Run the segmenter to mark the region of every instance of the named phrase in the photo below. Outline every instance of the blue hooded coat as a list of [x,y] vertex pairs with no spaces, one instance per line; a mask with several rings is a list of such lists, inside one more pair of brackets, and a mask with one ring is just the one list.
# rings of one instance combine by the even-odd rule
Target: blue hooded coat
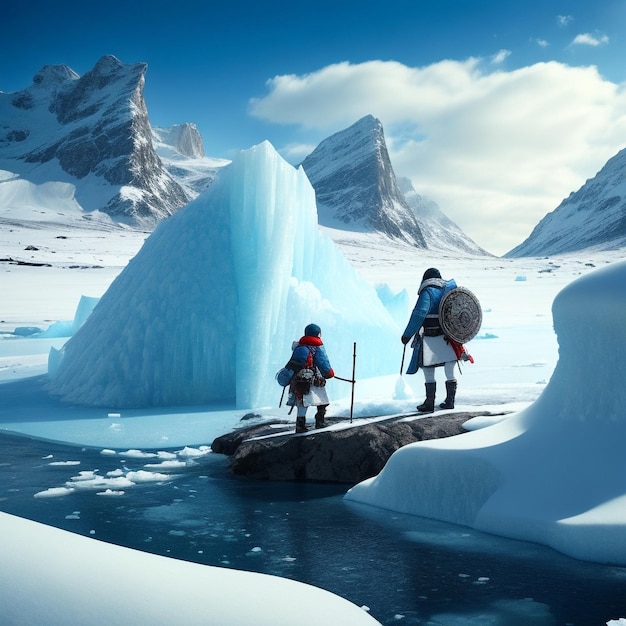
[[[443,335],[439,325],[439,307],[442,297],[449,291],[457,286],[454,279],[446,280],[439,278],[431,278],[423,280],[418,291],[418,298],[406,328],[403,334],[403,338],[409,339],[415,335],[415,339],[412,343],[413,352],[406,374],[415,374],[422,364],[421,354],[423,340],[429,341],[429,336],[424,336],[419,332],[422,327],[431,329],[435,332],[439,328],[438,336]],[[441,365],[447,361],[456,360],[456,356],[450,346],[449,357],[447,354],[442,357],[444,360],[433,365]]]

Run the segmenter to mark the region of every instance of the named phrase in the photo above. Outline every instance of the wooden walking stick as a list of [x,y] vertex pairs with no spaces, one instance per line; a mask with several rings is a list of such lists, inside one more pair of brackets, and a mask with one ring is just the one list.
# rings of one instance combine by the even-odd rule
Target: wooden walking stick
[[351,397],[350,420],[351,424],[353,419],[354,397],[354,387],[356,380],[355,375],[356,353],[356,342],[354,342],[353,347],[353,360],[352,379],[346,379],[335,375],[334,378],[345,382],[349,382],[352,384]]
[[356,353],[356,342],[354,342],[353,347],[353,359],[352,382],[351,398],[350,419],[350,423],[352,423],[353,417],[354,396],[355,382],[356,382],[355,375]]

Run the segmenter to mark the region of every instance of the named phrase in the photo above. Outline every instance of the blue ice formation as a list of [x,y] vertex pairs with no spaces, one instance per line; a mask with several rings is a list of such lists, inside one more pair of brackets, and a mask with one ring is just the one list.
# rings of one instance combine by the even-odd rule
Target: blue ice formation
[[[59,353],[51,353],[49,361],[50,391],[68,403],[121,408],[229,403],[245,408],[277,405],[280,391],[273,374],[289,359],[292,340],[299,338],[310,321],[320,325],[324,342],[336,374],[350,379],[356,343],[356,379],[397,372],[400,329],[371,286],[351,266],[328,236],[319,231],[314,191],[302,169],[295,169],[280,157],[269,142],[265,142],[240,153],[205,193],[159,225],[109,288],[84,322]],[[336,382],[337,392],[348,394],[350,386]]]

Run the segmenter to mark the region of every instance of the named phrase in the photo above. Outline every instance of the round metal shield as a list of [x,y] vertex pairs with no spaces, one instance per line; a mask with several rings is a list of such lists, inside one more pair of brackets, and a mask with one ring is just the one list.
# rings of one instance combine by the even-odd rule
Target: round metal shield
[[471,291],[463,287],[456,287],[443,296],[440,304],[439,311],[440,324],[443,331],[449,338],[459,343],[466,343],[475,337],[479,331],[482,323],[482,311],[479,301]]

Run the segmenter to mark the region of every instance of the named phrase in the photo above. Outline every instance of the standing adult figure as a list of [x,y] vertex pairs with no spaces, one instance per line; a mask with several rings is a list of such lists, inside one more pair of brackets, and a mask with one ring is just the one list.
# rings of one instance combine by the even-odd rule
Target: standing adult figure
[[305,327],[303,336],[292,345],[293,352],[289,364],[296,372],[290,384],[287,405],[295,406],[297,410],[296,425],[296,433],[306,432],[306,414],[308,406],[316,406],[315,423],[315,428],[322,428],[325,424],[325,415],[329,400],[325,385],[327,379],[334,377],[334,373],[321,338],[321,329],[317,324],[311,323]]
[[436,268],[429,268],[424,273],[418,292],[418,298],[407,325],[400,340],[406,345],[414,336],[412,344],[413,352],[406,374],[415,374],[420,367],[424,370],[426,400],[416,408],[421,412],[429,413],[435,410],[436,383],[435,368],[443,365],[445,373],[446,399],[439,406],[443,409],[453,409],[457,387],[454,370],[457,359],[456,353],[441,329],[439,317],[439,306],[444,294],[457,286],[454,279],[446,280],[442,279],[440,271]]

